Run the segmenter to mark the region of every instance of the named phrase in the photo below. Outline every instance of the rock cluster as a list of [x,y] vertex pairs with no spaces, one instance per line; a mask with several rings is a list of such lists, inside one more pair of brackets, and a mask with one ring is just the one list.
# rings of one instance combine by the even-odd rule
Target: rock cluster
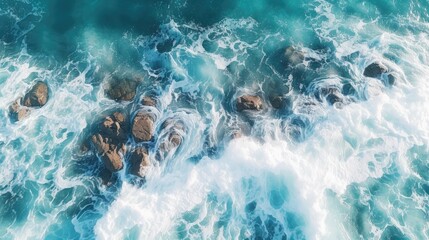
[[27,117],[30,113],[32,108],[39,108],[44,106],[47,102],[49,98],[49,90],[48,86],[45,82],[39,81],[29,89],[23,98],[19,98],[12,103],[9,108],[9,112],[11,117],[14,121],[19,121]]

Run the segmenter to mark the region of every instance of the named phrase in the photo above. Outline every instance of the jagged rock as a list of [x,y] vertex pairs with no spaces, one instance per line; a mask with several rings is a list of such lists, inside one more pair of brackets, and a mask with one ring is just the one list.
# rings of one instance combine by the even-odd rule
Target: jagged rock
[[384,73],[388,72],[388,68],[382,64],[378,62],[374,62],[367,66],[364,71],[364,76],[374,78],[378,78]]
[[136,94],[136,90],[139,83],[137,80],[125,79],[112,78],[108,83],[106,88],[105,91],[107,97],[116,101],[132,101],[134,98]]
[[155,99],[151,97],[146,96],[144,97],[143,98],[141,102],[142,105],[155,107],[156,105],[156,101]]
[[148,113],[140,112],[135,116],[135,117],[132,124],[132,134],[135,140],[135,141],[139,142],[144,141],[150,141],[152,138],[154,134],[154,119]]
[[109,171],[114,172],[121,170],[123,168],[122,157],[121,155],[123,155],[122,151],[123,147],[118,150],[118,146],[115,145],[110,143],[108,138],[104,138],[99,134],[95,134],[97,135],[93,135],[91,140],[95,147],[98,153],[103,161],[105,166]]
[[19,121],[23,119],[29,115],[30,111],[30,109],[26,107],[20,105],[20,99],[14,101],[9,108],[9,113],[11,118],[15,121]]
[[270,102],[272,107],[276,109],[281,109],[286,108],[289,103],[288,102],[287,98],[283,96],[278,96],[278,95],[276,96],[270,96],[269,99]]
[[237,109],[238,111],[249,110],[255,110],[257,111],[262,109],[263,107],[262,99],[258,96],[245,95],[240,97],[237,100],[237,105],[236,103]]
[[287,65],[292,66],[299,65],[297,64],[303,63],[305,57],[303,52],[294,48],[295,47],[290,46],[285,49],[284,54],[285,61]]
[[137,147],[132,153],[130,157],[130,173],[137,176],[141,177],[145,177],[150,167],[150,161],[149,156],[147,151],[148,150],[143,147]]
[[125,144],[128,138],[127,134],[128,128],[127,122],[125,117],[121,112],[116,112],[109,116],[105,117],[103,121],[98,124],[96,131],[91,137],[91,141],[96,153],[100,156],[107,170],[114,172],[123,169],[122,156],[126,153],[126,148]]
[[182,142],[182,135],[185,131],[185,127],[183,123],[183,122],[171,119],[168,119],[162,124],[161,129],[169,132],[168,135],[167,139],[165,139],[161,142],[159,146],[159,150],[157,154],[158,160],[160,160],[164,159],[166,155],[167,155],[171,152],[179,147]]
[[26,94],[23,99],[22,104],[27,107],[41,107],[45,105],[48,100],[49,96],[49,90],[47,84],[43,82],[39,81],[26,93]]

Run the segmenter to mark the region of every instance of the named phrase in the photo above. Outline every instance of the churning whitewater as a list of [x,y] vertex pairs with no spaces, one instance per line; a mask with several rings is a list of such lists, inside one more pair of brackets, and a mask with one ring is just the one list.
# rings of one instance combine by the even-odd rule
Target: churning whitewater
[[69,1],[47,0],[1,0],[0,5],[0,239],[310,239],[429,239],[429,2],[414,0],[308,0],[203,1],[191,0],[81,0]]

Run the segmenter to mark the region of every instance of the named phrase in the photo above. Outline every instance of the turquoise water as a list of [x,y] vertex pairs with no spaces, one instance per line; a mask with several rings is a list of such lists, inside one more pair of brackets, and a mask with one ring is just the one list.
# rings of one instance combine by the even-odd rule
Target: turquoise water
[[[219,1],[174,0],[170,1],[94,0],[59,1],[1,0],[0,9],[0,239],[429,239],[429,33],[429,2],[416,0],[376,1],[315,0]],[[120,109],[131,116],[143,108],[138,99],[147,95],[157,96],[159,103],[153,113],[157,116],[155,140],[144,144],[149,150],[149,157],[153,165],[144,181],[128,174],[128,155],[124,156],[125,169],[113,174],[111,185],[102,184],[103,164],[93,152],[80,152],[82,139],[104,112]],[[34,110],[23,120],[15,122],[9,117],[9,106],[39,80],[48,82],[51,97],[45,106]],[[142,78],[134,101],[114,102],[103,94],[108,73]],[[183,121],[185,128],[181,145],[161,162],[155,158],[162,141],[169,137],[161,123],[167,119]],[[260,95],[265,105],[262,111],[239,113],[235,107],[235,99],[244,94]],[[381,79],[364,77],[364,68],[374,61],[383,62],[395,76],[395,84],[391,84],[385,76]],[[289,67],[280,59],[287,46],[292,46],[304,54],[304,63]],[[342,102],[333,103],[323,92],[327,89],[337,89]],[[273,108],[270,97],[279,95],[286,96],[281,109]],[[230,135],[241,130],[243,137],[231,140]],[[130,136],[126,146],[133,149],[137,144]]]

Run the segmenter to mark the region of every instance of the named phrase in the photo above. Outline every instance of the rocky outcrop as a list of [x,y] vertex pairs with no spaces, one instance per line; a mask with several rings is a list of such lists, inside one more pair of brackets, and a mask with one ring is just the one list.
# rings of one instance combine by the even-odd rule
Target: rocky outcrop
[[134,98],[136,94],[136,90],[139,84],[139,81],[130,79],[123,79],[113,78],[109,80],[105,89],[105,93],[107,97],[116,101],[132,101]]
[[105,167],[109,170],[113,172],[119,171],[123,168],[123,164],[122,159],[125,154],[126,150],[125,144],[128,138],[127,135],[128,128],[125,116],[119,112],[114,112],[111,116],[107,116],[101,123],[99,123],[95,132],[91,137],[91,141],[94,148],[95,152],[99,155],[103,162]]
[[49,90],[47,84],[43,82],[39,81],[25,94],[21,104],[27,107],[41,107],[45,105],[48,100],[49,96]]
[[19,100],[14,101],[9,108],[9,114],[13,121],[20,121],[26,117],[30,114],[30,109],[24,106],[20,106],[22,105],[20,103],[21,99],[17,99]]
[[155,107],[157,102],[156,103],[156,99],[148,96],[146,96],[141,100],[141,104],[145,106],[148,106]]
[[263,108],[263,104],[262,99],[258,96],[247,95],[243,95],[238,98],[236,102],[236,106],[238,111],[249,110],[258,111],[262,109]]
[[141,112],[137,113],[133,120],[132,127],[132,134],[136,142],[149,141],[151,140],[154,134],[154,118],[149,114],[145,112]]
[[122,148],[118,149],[117,145],[111,143],[111,139],[103,137],[101,134],[97,134],[93,135],[91,140],[94,145],[96,150],[100,156],[106,168],[112,172],[120,171],[123,167],[122,157],[124,153],[124,149]]
[[150,165],[150,161],[147,149],[143,147],[137,147],[132,153],[130,157],[130,170],[129,168],[130,173],[137,176],[142,178],[146,176],[151,164]]

